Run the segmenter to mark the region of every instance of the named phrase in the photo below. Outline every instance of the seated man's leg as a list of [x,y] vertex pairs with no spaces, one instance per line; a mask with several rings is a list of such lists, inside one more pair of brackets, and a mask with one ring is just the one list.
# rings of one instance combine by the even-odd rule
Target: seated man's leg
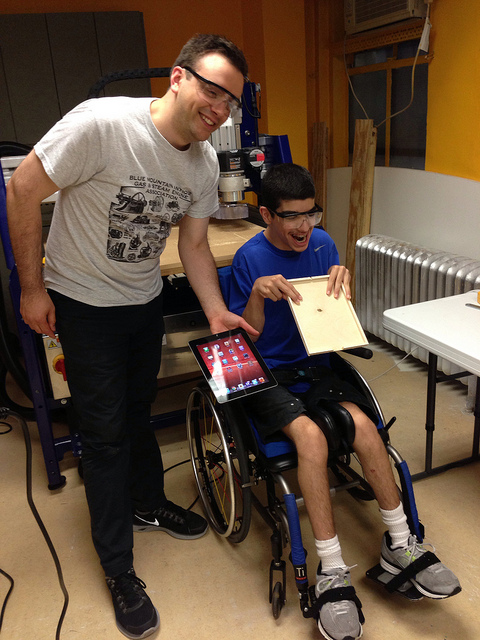
[[326,439],[318,425],[305,415],[302,415],[283,428],[284,433],[293,441],[296,447],[298,458],[298,479],[315,538],[319,540],[329,540],[336,535],[329,489],[329,483],[327,467],[328,455],[328,447]]
[[343,561],[341,549],[335,529],[330,496],[327,468],[328,448],[326,438],[318,425],[305,415],[305,407],[302,401],[281,386],[252,397],[247,402],[249,411],[255,418],[256,426],[262,436],[270,436],[280,429],[295,443],[298,456],[298,479],[314,534],[317,551],[320,558],[316,589],[317,598],[325,600],[319,611],[318,627],[324,636],[333,640],[344,640],[344,638],[359,638],[362,633],[357,606],[353,600],[336,600],[336,595],[341,593],[340,597],[345,598],[344,592],[337,589],[349,587],[349,596],[354,597],[354,591],[351,586],[349,569]]
[[319,629],[326,637],[335,640],[342,640],[346,638],[359,638],[362,634],[362,627],[360,623],[357,606],[353,600],[329,601],[336,589],[343,589],[351,586],[350,572],[343,559],[340,544],[336,534],[330,495],[327,466],[328,458],[328,446],[326,438],[318,425],[303,414],[284,428],[284,433],[294,441],[298,456],[298,479],[315,538],[315,543],[320,562],[317,573],[316,594],[317,598],[326,598],[325,603],[320,607],[318,622]]
[[346,408],[352,416],[355,424],[355,438],[352,446],[359,458],[367,480],[373,489],[381,509],[392,510],[400,506],[400,500],[386,448],[380,436],[376,427],[364,412],[356,405],[350,402],[339,403]]
[[[396,575],[427,552],[425,546],[419,544],[415,536],[411,534],[395,482],[387,451],[375,425],[357,405],[347,402],[341,403],[352,415],[356,431],[353,447],[359,458],[367,480],[374,490],[380,509],[383,522],[388,528],[388,532],[383,536],[381,565],[384,569]],[[448,597],[459,592],[460,586],[457,577],[440,562],[436,562],[428,567],[419,571],[411,580],[423,595],[437,599]]]

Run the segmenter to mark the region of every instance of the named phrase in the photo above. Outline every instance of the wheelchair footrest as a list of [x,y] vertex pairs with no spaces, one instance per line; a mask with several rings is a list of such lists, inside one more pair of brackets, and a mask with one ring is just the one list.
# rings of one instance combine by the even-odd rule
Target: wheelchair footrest
[[379,563],[372,568],[366,572],[366,576],[375,582],[381,585],[391,593],[396,593],[412,601],[416,601],[420,600],[424,597],[409,580],[408,580],[393,590],[390,583],[395,579],[394,585],[401,574],[399,576],[395,576],[383,569]]
[[359,620],[362,625],[364,624],[365,620],[362,610],[362,605],[355,591],[354,587],[350,586],[337,588],[326,591],[317,598],[315,591],[315,585],[313,585],[308,588],[308,592],[310,601],[310,606],[303,606],[302,609],[303,616],[306,618],[313,618],[318,621],[320,609],[327,602],[336,602],[344,600],[350,600],[354,602],[358,610]]

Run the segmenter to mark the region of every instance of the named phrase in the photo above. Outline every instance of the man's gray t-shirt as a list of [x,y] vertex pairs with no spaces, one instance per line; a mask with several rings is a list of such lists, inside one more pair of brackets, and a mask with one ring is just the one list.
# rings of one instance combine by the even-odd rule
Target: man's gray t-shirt
[[177,224],[185,214],[198,218],[209,217],[218,207],[217,187],[219,172],[216,152],[208,142],[194,142],[186,151],[180,151],[169,144],[154,126],[150,113],[151,98],[133,98],[117,97],[88,100],[67,114],[35,146],[35,151],[48,175],[60,189],[46,246],[45,285],[73,299],[95,306],[120,306],[146,303],[158,295],[162,288],[159,259],[173,224]]

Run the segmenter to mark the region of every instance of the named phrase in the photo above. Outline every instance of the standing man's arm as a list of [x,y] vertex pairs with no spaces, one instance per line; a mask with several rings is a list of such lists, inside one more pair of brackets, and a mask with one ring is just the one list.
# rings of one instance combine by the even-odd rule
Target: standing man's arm
[[178,248],[180,257],[188,279],[207,317],[212,333],[216,333],[242,326],[251,336],[255,336],[259,333],[239,316],[228,311],[220,290],[215,262],[208,243],[207,234],[209,218],[193,218],[186,214],[180,223]]
[[55,337],[55,308],[45,289],[42,273],[42,236],[41,201],[59,189],[54,182],[49,178],[35,152],[33,150],[16,170],[7,185],[7,212],[10,237],[21,285],[21,298],[20,311],[24,320],[34,331]]

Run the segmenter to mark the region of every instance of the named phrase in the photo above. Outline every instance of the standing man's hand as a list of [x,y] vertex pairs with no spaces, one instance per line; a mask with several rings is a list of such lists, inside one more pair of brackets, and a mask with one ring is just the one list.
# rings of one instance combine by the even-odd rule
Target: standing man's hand
[[40,334],[45,334],[54,339],[55,339],[55,329],[56,317],[54,304],[45,289],[29,292],[22,289],[20,305],[20,312],[24,321],[31,329]]
[[259,336],[259,332],[255,329],[240,316],[225,310],[225,312],[210,320],[210,329],[212,333],[220,333],[227,330],[231,330],[239,327],[244,329],[251,337],[255,338]]

